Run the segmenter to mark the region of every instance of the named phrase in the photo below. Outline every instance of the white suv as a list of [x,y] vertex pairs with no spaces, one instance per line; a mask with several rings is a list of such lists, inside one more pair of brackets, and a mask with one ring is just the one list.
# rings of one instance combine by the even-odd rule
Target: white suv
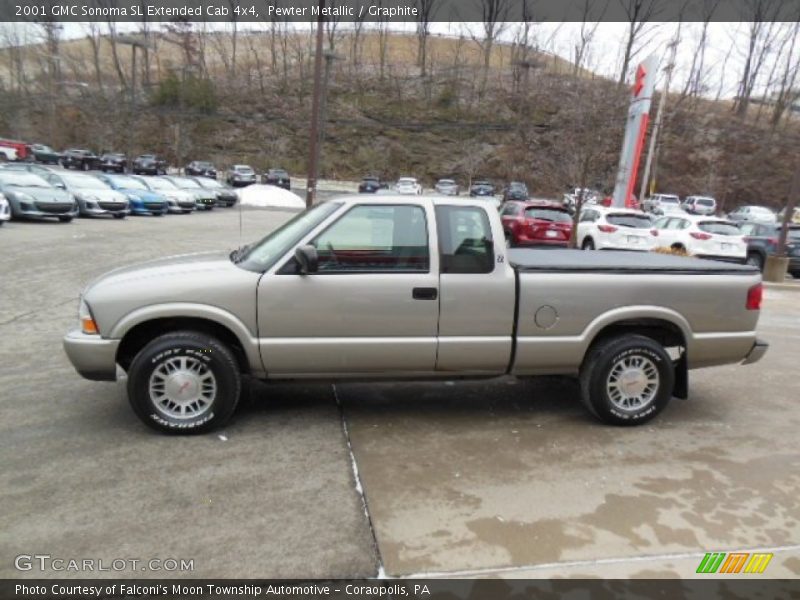
[[11,216],[10,207],[8,202],[4,194],[0,193],[0,226],[6,221],[10,220]]
[[410,177],[400,177],[395,186],[395,190],[398,194],[407,195],[418,195],[422,194],[422,187],[418,182],[416,178]]
[[714,198],[705,196],[687,196],[684,200],[682,207],[687,213],[692,214],[708,216],[715,214],[717,205]]
[[692,255],[699,257],[745,264],[747,253],[747,245],[741,232],[735,223],[724,219],[702,216],[691,216],[667,215],[657,220],[654,225],[657,246],[675,249],[681,249]]
[[662,215],[674,212],[682,212],[680,201],[680,199],[677,195],[669,194],[656,194],[646,199],[643,204],[643,209],[646,211]]
[[649,216],[640,211],[630,209],[610,208],[595,206],[590,206],[582,210],[577,229],[577,245],[584,250],[599,249],[611,249],[648,251],[654,247],[656,239],[652,232],[653,225]]

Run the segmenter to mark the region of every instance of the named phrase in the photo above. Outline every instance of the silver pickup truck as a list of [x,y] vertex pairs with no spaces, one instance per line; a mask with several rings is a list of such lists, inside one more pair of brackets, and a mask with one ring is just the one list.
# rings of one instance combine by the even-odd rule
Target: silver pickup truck
[[383,196],[338,198],[301,213],[259,241],[229,253],[178,256],[113,270],[87,286],[79,302],[80,327],[66,336],[63,345],[78,373],[91,380],[115,380],[118,366],[128,373],[127,390],[133,410],[146,424],[163,431],[202,432],[224,424],[236,410],[243,376],[269,380],[340,380],[520,377],[557,374],[580,377],[583,402],[592,414],[609,424],[632,425],[647,421],[663,410],[672,397],[687,397],[688,369],[759,360],[768,346],[755,338],[762,294],[761,275],[751,267],[650,253],[507,249],[498,212],[481,200]]

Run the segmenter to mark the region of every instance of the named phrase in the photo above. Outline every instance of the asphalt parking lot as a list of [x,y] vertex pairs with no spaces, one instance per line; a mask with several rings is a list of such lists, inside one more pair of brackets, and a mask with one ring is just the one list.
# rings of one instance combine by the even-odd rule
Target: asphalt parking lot
[[[761,549],[776,553],[764,576],[800,576],[800,411],[797,406],[797,358],[800,347],[800,293],[789,286],[768,289],[759,329],[772,346],[762,363],[692,372],[690,401],[676,400],[656,421],[637,429],[615,429],[595,423],[581,408],[575,382],[556,378],[459,383],[256,385],[226,430],[199,437],[167,437],[148,430],[131,413],[119,384],[88,382],[75,375],[61,348],[61,336],[76,322],[77,296],[88,281],[113,267],[171,254],[231,248],[261,236],[290,216],[287,212],[221,209],[206,214],[129,218],[123,221],[79,219],[70,224],[11,222],[0,229],[2,300],[0,307],[0,503],[0,577],[86,576],[67,572],[24,573],[14,569],[14,556],[39,553],[66,558],[194,559],[194,571],[168,575],[192,577],[348,577],[417,575],[537,577],[556,576],[691,577],[705,552]],[[164,572],[122,572],[102,576],[164,576]]]

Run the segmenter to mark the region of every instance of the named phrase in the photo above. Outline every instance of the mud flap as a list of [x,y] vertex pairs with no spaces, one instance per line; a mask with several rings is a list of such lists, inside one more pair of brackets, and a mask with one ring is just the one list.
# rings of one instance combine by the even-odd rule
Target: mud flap
[[682,399],[688,399],[688,368],[687,353],[685,348],[675,365],[675,379],[674,383],[673,396]]

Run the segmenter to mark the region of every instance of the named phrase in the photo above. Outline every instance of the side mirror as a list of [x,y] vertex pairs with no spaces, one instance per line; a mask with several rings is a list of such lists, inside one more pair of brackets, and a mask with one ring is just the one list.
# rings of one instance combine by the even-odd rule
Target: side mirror
[[62,190],[66,190],[66,185],[62,182],[57,182],[53,185],[57,188]]
[[304,245],[298,247],[295,252],[295,258],[298,264],[300,274],[305,275],[312,273],[316,273],[318,271],[319,261],[317,250],[313,245]]

